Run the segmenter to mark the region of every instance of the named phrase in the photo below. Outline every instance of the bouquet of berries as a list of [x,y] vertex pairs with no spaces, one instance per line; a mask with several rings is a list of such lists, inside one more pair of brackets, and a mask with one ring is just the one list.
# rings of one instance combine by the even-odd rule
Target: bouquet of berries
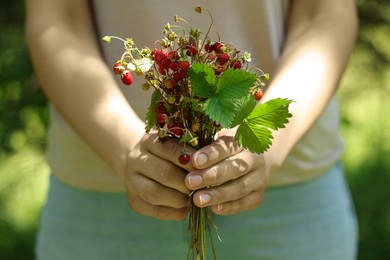
[[[158,137],[162,143],[168,138],[174,138],[183,144],[183,150],[177,161],[184,165],[190,162],[190,155],[186,149],[187,145],[197,149],[210,144],[215,140],[217,133],[224,128],[233,128],[237,127],[235,139],[241,147],[255,153],[262,153],[270,147],[272,138],[272,131],[284,127],[291,115],[288,110],[289,105],[292,101],[287,99],[277,98],[264,103],[257,102],[262,98],[264,85],[270,76],[258,68],[248,66],[251,60],[250,53],[238,50],[232,44],[222,41],[217,33],[214,42],[211,38],[213,19],[210,12],[198,6],[194,10],[199,13],[206,11],[210,17],[210,26],[205,34],[198,29],[191,26],[189,22],[178,16],[174,17],[175,25],[166,24],[163,31],[164,37],[155,43],[153,50],[147,48],[139,49],[131,38],[124,39],[114,36],[106,36],[102,39],[109,43],[113,37],[124,42],[124,51],[121,57],[114,65],[114,73],[120,76],[122,81],[126,85],[131,85],[133,81],[133,73],[139,76],[144,76],[145,81],[142,86],[143,90],[153,89],[150,105],[146,117],[146,134],[152,129],[158,130]],[[212,239],[212,227],[216,229],[210,208],[199,208],[192,203],[189,210],[189,229],[192,233],[192,237],[187,258],[196,254],[197,259],[206,259],[206,239],[208,234],[210,238],[214,257],[216,260],[216,255]]]

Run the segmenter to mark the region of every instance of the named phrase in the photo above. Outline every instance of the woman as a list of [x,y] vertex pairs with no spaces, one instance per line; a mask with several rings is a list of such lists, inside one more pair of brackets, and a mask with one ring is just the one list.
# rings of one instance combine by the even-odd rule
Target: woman
[[[135,87],[122,93],[112,75],[110,67],[122,52],[117,45],[104,46],[102,56],[98,39],[107,34],[134,38],[138,46],[151,46],[155,40],[161,38],[162,27],[178,13],[193,23],[194,27],[207,28],[209,21],[192,12],[198,1],[133,1],[27,0],[26,34],[33,62],[40,82],[51,103],[51,126],[49,132],[48,160],[52,170],[47,204],[43,212],[37,247],[37,259],[183,259],[188,245],[182,234],[186,223],[181,221],[187,216],[188,192],[212,185],[212,188],[194,193],[194,202],[201,207],[210,206],[214,213],[221,216],[217,221],[224,244],[218,246],[217,252],[219,259],[354,259],[356,248],[356,231],[354,215],[338,161],[342,151],[342,143],[339,137],[337,104],[334,95],[347,63],[357,33],[357,18],[353,0],[324,0],[200,1],[202,6],[212,11],[215,29],[221,34],[223,39],[234,43],[238,49],[251,51],[254,65],[270,73],[272,79],[262,100],[264,101],[277,97],[287,97],[295,101],[290,107],[293,118],[286,128],[275,133],[272,147],[265,154],[257,155],[238,148],[230,133],[226,133],[210,145],[193,154],[192,163],[184,167],[176,161],[183,146],[172,141],[162,144],[156,142],[156,133],[145,135],[143,117],[149,101],[148,93],[142,92],[139,81],[134,82]],[[243,161],[249,167],[241,167]]]

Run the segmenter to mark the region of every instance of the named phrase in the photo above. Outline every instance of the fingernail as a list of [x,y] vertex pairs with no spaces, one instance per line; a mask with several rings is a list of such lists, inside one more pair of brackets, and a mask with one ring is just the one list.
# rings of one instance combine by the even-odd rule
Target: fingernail
[[202,166],[207,163],[208,158],[206,154],[200,153],[201,154],[196,154],[194,160],[195,164],[198,166]]
[[203,194],[201,195],[200,196],[200,201],[201,205],[205,205],[206,204],[211,200],[211,196],[208,194]]
[[199,186],[202,182],[202,177],[198,175],[192,175],[194,176],[190,176],[188,179],[188,180],[190,187],[195,187]]

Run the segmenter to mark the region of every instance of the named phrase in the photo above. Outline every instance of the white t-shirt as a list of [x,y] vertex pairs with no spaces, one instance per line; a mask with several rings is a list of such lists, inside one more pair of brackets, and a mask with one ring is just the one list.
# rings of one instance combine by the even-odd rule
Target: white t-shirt
[[[107,35],[115,35],[123,38],[132,37],[138,47],[148,46],[152,48],[155,41],[162,38],[163,27],[167,22],[174,24],[173,16],[177,14],[189,21],[193,26],[206,31],[211,21],[206,14],[196,14],[193,8],[198,4],[211,11],[214,19],[213,28],[220,34],[223,41],[231,42],[239,49],[251,53],[253,65],[261,68],[272,75],[278,61],[283,45],[285,33],[285,24],[288,13],[289,0],[216,0],[212,1],[198,0],[171,0],[119,1],[93,0],[94,10],[99,33],[98,38]],[[49,133],[48,160],[54,174],[63,181],[73,186],[86,189],[105,191],[123,191],[123,185],[119,179],[112,171],[78,136],[55,109],[51,106],[51,125]],[[279,170],[269,181],[269,186],[284,185],[304,181],[319,175],[334,165],[342,153],[343,146],[339,133],[339,116],[337,102],[333,98],[328,106],[312,128],[293,149]],[[132,88],[123,88],[124,93],[132,107],[140,118],[143,119],[150,101],[152,91],[146,92],[141,89],[140,85],[144,79],[135,77]],[[119,42],[114,41],[110,44],[103,44],[103,50],[108,66],[112,66],[122,53],[123,45]],[[118,86],[122,85],[118,78]]]

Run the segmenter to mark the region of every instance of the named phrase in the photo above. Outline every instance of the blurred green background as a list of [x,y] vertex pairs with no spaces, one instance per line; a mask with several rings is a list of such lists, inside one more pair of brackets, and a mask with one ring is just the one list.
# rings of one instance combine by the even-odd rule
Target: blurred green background
[[[346,176],[351,189],[359,221],[360,236],[359,241],[359,260],[390,259],[390,115],[390,26],[390,0],[357,0],[360,19],[360,31],[357,44],[355,48],[338,94],[341,103],[342,119],[342,131],[347,145],[343,159],[346,171]],[[33,250],[35,236],[38,226],[38,216],[45,198],[49,170],[45,160],[46,133],[48,121],[47,102],[36,81],[23,38],[24,4],[21,0],[0,1],[0,259],[25,260],[34,259]]]

